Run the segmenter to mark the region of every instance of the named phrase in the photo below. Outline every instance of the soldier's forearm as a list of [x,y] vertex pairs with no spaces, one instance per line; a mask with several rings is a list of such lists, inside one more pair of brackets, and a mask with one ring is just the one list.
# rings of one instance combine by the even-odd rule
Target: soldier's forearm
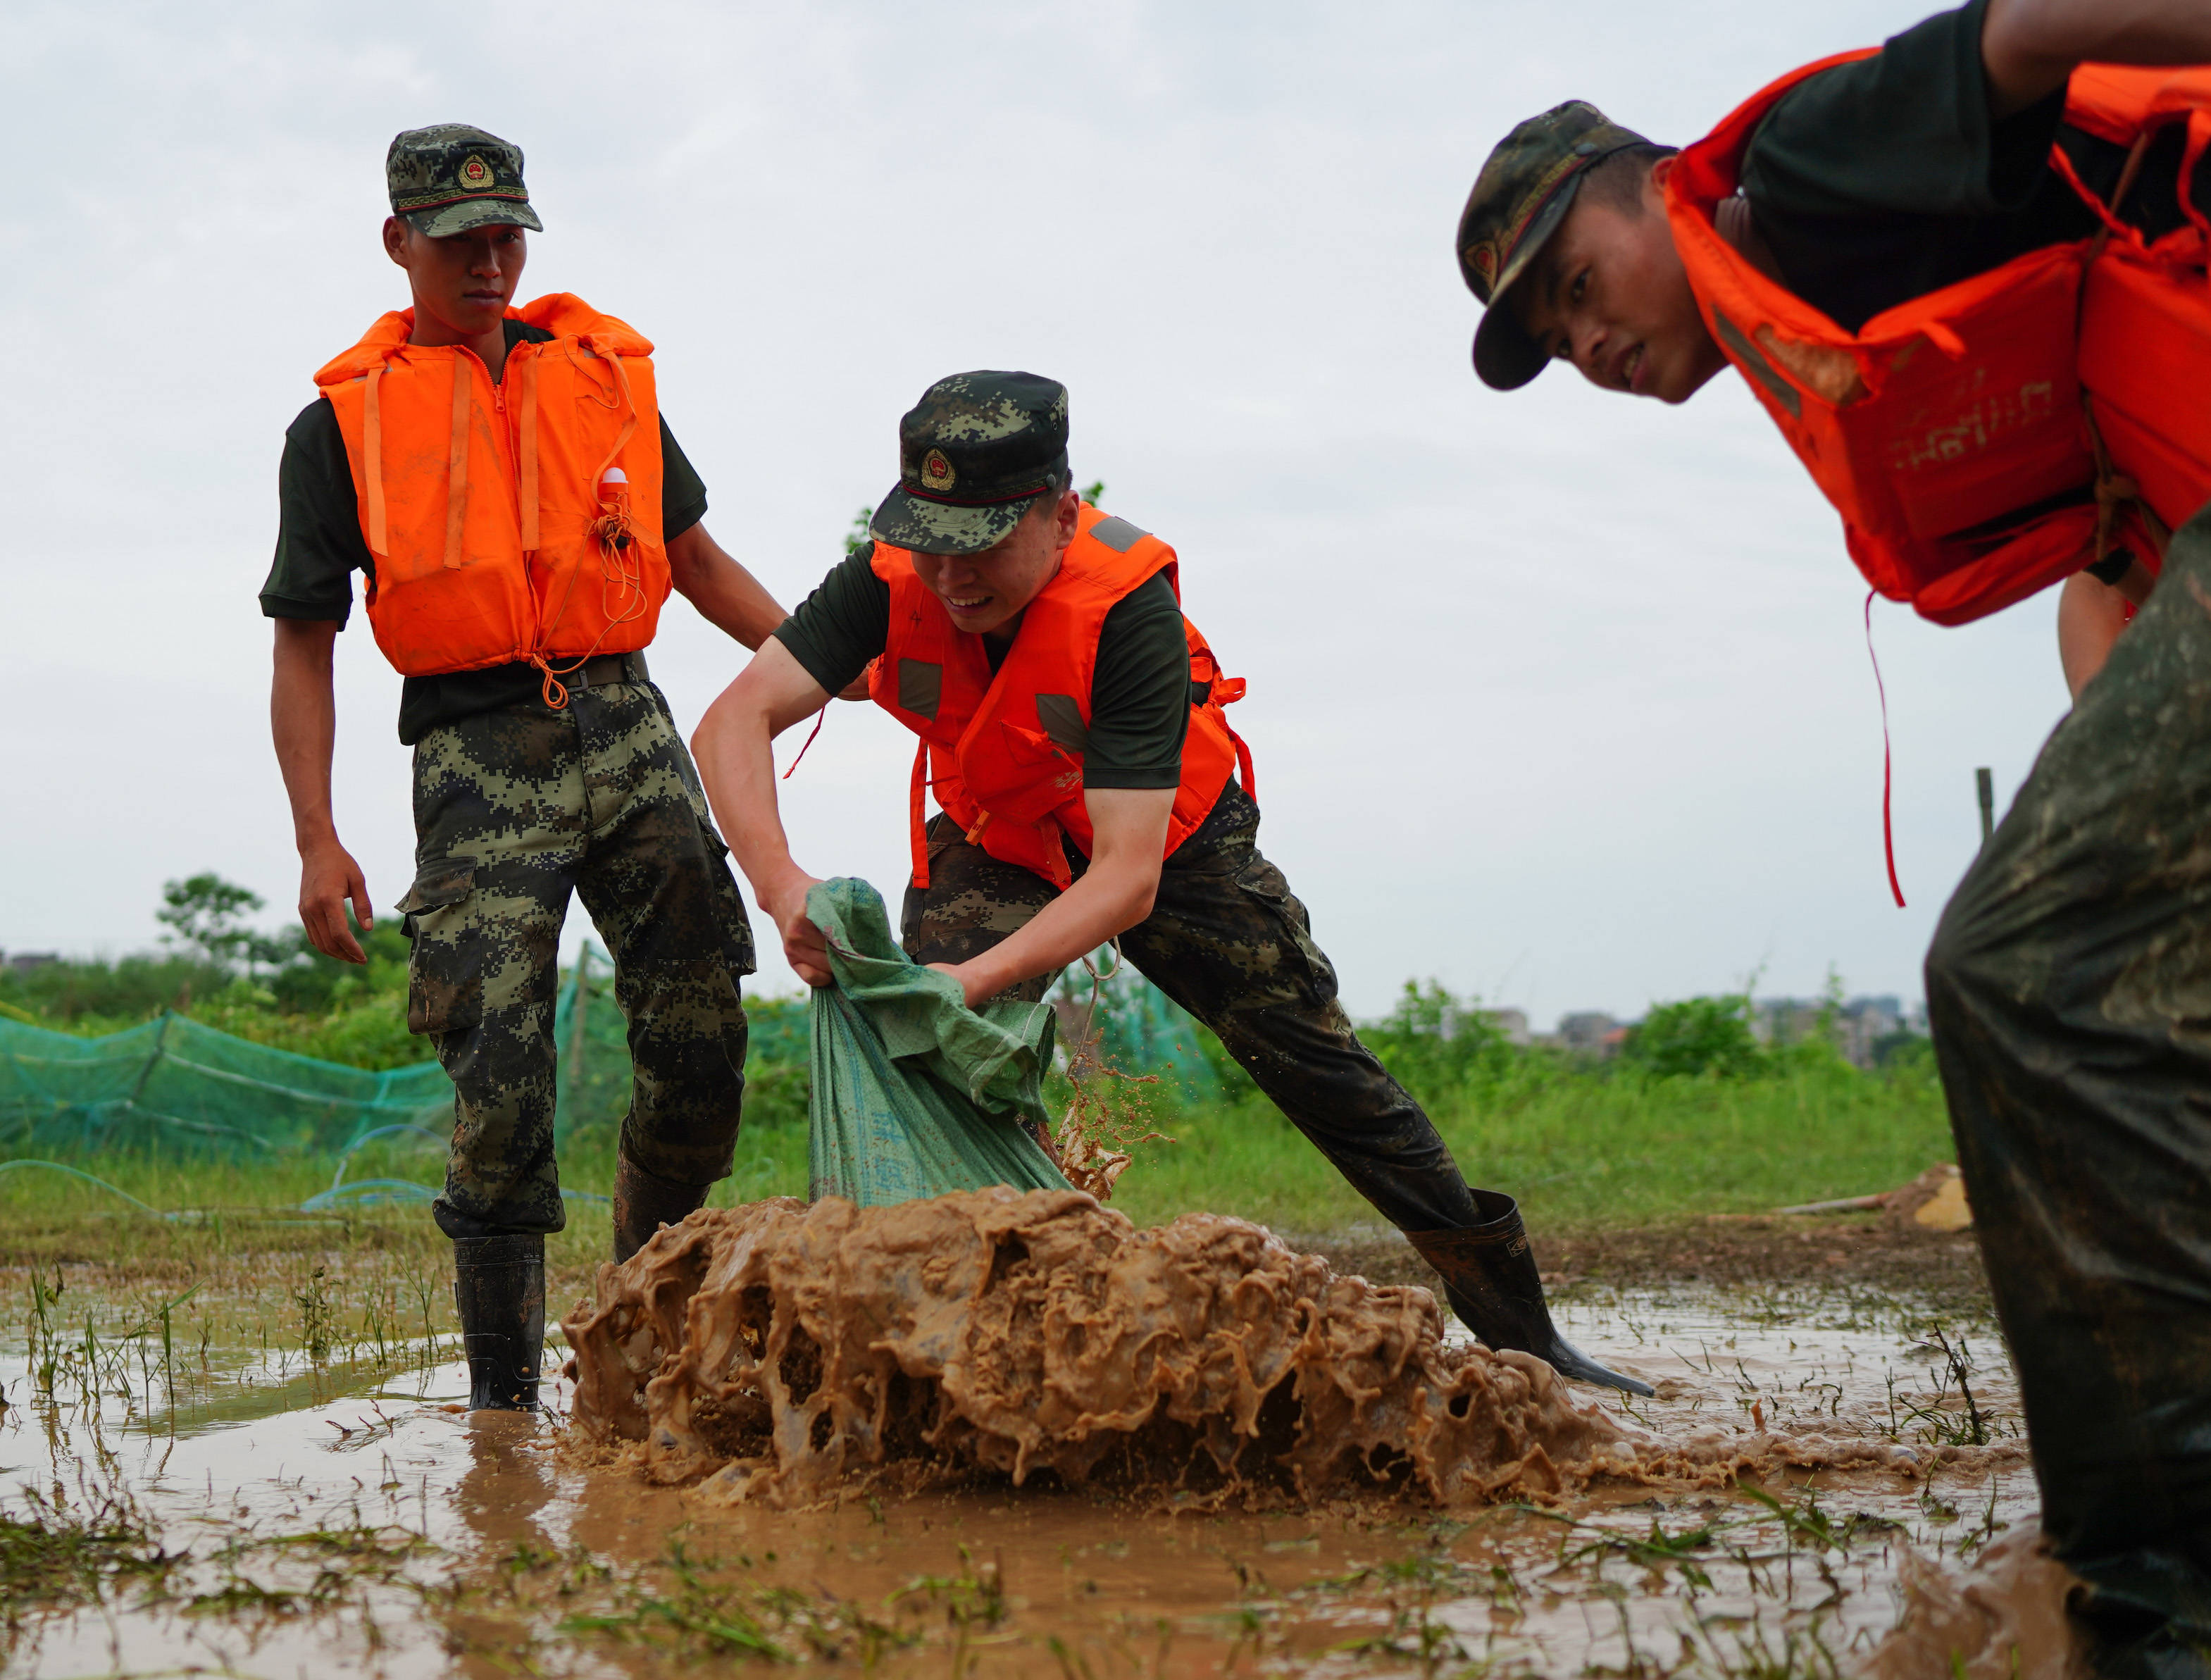
[[331,772],[335,737],[335,704],[332,657],[336,625],[323,621],[276,619],[270,711],[273,743],[294,818],[296,842],[303,854],[318,844],[336,840],[331,803]]
[[1983,56],[1995,114],[2000,118],[2022,109],[2063,87],[2074,66],[2087,61],[2151,65],[2211,64],[2211,9],[2198,0],[1989,0],[1983,28]]
[[689,600],[700,615],[749,650],[756,651],[788,615],[759,581],[713,540],[701,524],[693,525],[668,543],[672,585]]
[[790,724],[827,704],[828,699],[781,644],[772,640],[708,708],[693,737],[693,754],[718,825],[738,864],[762,903],[796,871],[778,812],[772,742]]
[[1087,955],[1148,916],[1158,888],[1159,865],[1124,861],[1112,867],[1101,861],[1015,933],[956,968],[971,1005],[1038,975],[1055,972]]

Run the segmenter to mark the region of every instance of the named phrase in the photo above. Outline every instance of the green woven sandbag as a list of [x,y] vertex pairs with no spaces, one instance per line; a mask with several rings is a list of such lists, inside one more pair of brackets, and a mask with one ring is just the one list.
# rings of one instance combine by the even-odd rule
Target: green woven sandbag
[[826,936],[834,984],[811,992],[810,1197],[837,1195],[867,1208],[997,1185],[1023,1189],[1069,1187],[1023,1123],[1045,1124],[1039,1081],[1051,1057],[1055,1018],[1050,1004],[994,1004],[979,1013],[965,1007],[958,983],[907,958],[893,937],[882,899],[868,882],[850,877],[819,882],[808,895],[807,914]]

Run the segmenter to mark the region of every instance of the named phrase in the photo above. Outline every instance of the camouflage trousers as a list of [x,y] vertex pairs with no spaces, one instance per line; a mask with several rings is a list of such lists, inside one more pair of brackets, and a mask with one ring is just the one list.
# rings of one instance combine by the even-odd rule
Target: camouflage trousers
[[[2044,748],[2015,803],[1947,907],[1925,966],[1930,1021],[1964,1176],[1996,1303],[2018,1370],[2046,1527],[2061,1558],[2097,1588],[2089,1613],[2111,1638],[2172,1616],[2196,1643],[2211,1643],[2211,509],[2175,533],[2158,588]],[[2186,1665],[2139,1672],[2202,1673]]]
[[409,1027],[429,1036],[457,1092],[445,1188],[433,1209],[441,1229],[456,1240],[557,1231],[565,1224],[554,1157],[557,945],[572,892],[579,896],[615,962],[615,996],[627,1018],[635,1079],[621,1147],[638,1165],[663,1180],[700,1185],[728,1175],[738,1129],[748,1034],[737,980],[754,968],[750,926],[690,760],[658,689],[647,682],[578,688],[561,712],[530,705],[492,710],[436,728],[417,744],[413,768],[418,875],[400,906],[411,941]]
[[[1202,825],[1166,858],[1151,915],[1120,937],[1122,954],[1166,995],[1209,1028],[1264,1093],[1384,1217],[1403,1230],[1458,1229],[1481,1222],[1465,1181],[1427,1115],[1360,1042],[1338,999],[1335,970],[1311,937],[1308,915],[1279,870],[1256,849],[1260,812],[1254,800],[1232,779]],[[928,827],[929,889],[906,890],[901,943],[918,962],[963,962],[1016,931],[1057,895],[1050,882],[969,844],[953,819],[940,815]],[[1029,1002],[1041,999],[1053,978],[1043,975],[1009,993]],[[1070,848],[1069,862],[1079,877],[1087,861]]]

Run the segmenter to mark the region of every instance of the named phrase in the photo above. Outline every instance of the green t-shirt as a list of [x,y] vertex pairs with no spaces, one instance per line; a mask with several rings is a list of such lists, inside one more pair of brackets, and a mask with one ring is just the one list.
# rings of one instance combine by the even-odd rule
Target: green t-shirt
[[[318,396],[288,428],[279,472],[280,523],[273,565],[259,597],[264,616],[336,622],[342,629],[352,612],[354,571],[373,578],[373,559],[364,537],[342,433],[330,403]],[[526,661],[476,671],[403,679],[398,719],[399,741],[411,746],[434,727],[483,711],[514,705],[542,705],[541,673]],[[706,489],[661,418],[663,540],[671,540],[699,522],[706,509]],[[506,344],[548,342],[554,335],[511,318],[505,323]]]
[[[1742,179],[1755,223],[1791,290],[1852,332],[1880,312],[1991,269],[2034,248],[2087,237],[2099,224],[2049,161],[2055,142],[2090,188],[2108,198],[2123,171],[2127,149],[2063,124],[2063,91],[1999,121],[1992,116],[1980,42],[1986,0],[1974,0],[1893,37],[1875,56],[1831,68],[1794,88],[1764,118],[1746,152]],[[2185,126],[2175,124],[2150,149],[2120,215],[2155,237],[2184,221],[2175,190]],[[2194,196],[2211,209],[2211,171],[2199,171]]]
[[[1082,781],[1089,788],[1160,789],[1178,787],[1191,700],[1190,654],[1178,601],[1166,576],[1158,573],[1109,609],[1102,626],[1093,673]],[[872,570],[873,544],[868,543],[832,571],[774,634],[824,691],[835,694],[853,682],[887,646],[891,587]],[[1011,645],[984,637],[984,646],[995,671]]]

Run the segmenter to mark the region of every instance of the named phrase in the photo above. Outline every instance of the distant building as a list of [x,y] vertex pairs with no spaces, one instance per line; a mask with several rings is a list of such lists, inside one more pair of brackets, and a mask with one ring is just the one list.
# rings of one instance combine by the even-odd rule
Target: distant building
[[1843,1055],[1860,1068],[1872,1068],[1879,1064],[1883,1045],[1905,1032],[1905,1015],[1899,1000],[1892,995],[1853,998],[1843,1006],[1837,1025]]
[[1504,1036],[1507,1042],[1516,1046],[1527,1046],[1531,1038],[1527,1016],[1523,1010],[1515,1008],[1505,1008],[1482,1011],[1490,1022]]
[[1761,1043],[1778,1047],[1803,1041],[1820,1033],[1832,1010],[1832,1034],[1838,1051],[1851,1064],[1868,1070],[1877,1065],[1901,1039],[1926,1035],[1924,1004],[1916,1004],[1908,1010],[1894,995],[1855,997],[1835,1006],[1822,999],[1764,998],[1753,1004],[1752,1029]]
[[1601,1057],[1614,1054],[1625,1035],[1625,1026],[1614,1016],[1602,1011],[1581,1011],[1564,1015],[1560,1019],[1555,1034],[1558,1043],[1570,1053]]
[[10,971],[22,973],[58,962],[60,959],[58,953],[51,952],[17,953],[4,956],[5,965]]

